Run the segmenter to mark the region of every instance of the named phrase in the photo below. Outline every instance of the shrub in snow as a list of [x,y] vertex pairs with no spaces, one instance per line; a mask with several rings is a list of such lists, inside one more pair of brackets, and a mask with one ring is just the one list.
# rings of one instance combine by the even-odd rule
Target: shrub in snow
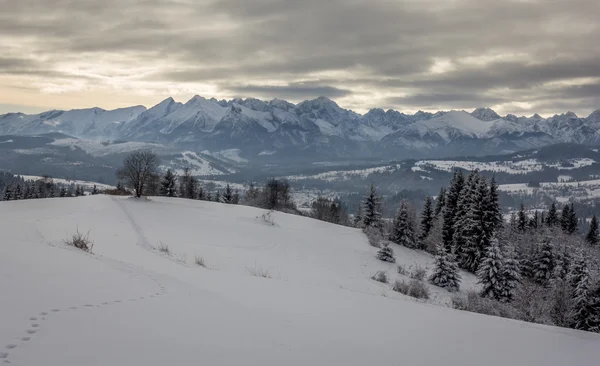
[[520,319],[518,312],[510,306],[506,304],[490,299],[480,297],[478,293],[474,291],[470,291],[465,295],[457,295],[452,298],[452,307],[455,309],[477,313],[481,314],[513,319]]
[[416,265],[414,269],[410,272],[409,276],[413,279],[419,281],[423,281],[425,278],[427,273],[425,268],[421,267],[420,265]]
[[395,259],[393,255],[393,250],[386,244],[379,250],[376,256],[379,260],[391,263],[395,263]]
[[421,281],[413,280],[408,283],[402,280],[396,280],[392,288],[394,291],[419,299],[429,299],[429,291],[426,285]]
[[169,248],[168,245],[164,244],[165,243],[160,242],[158,248],[159,251],[168,255],[171,253]]
[[401,265],[398,265],[397,268],[398,273],[402,275],[408,275],[408,273],[406,269]]
[[386,273],[382,271],[377,271],[372,277],[371,275],[371,279],[376,281],[379,282],[388,284],[388,278]]
[[258,277],[267,278],[271,278],[271,276],[268,270],[261,267],[257,267],[249,268],[247,266],[246,270],[251,276]]
[[381,233],[380,229],[370,226],[363,228],[363,231],[367,237],[370,245],[377,248],[381,248],[382,247],[382,243],[383,237]]
[[91,252],[93,247],[93,242],[89,238],[89,231],[85,234],[81,233],[77,228],[77,232],[69,239],[64,240],[65,244],[83,250],[87,252]]
[[433,274],[429,278],[429,282],[436,286],[444,288],[451,292],[458,292],[461,278],[459,272],[458,265],[453,254],[447,253],[442,245],[438,245],[438,253],[435,259]]
[[199,266],[207,268],[203,257],[199,256],[195,256],[195,264]]
[[262,221],[270,226],[276,226],[276,224],[273,219],[272,215],[272,211],[268,211],[260,216],[260,218]]

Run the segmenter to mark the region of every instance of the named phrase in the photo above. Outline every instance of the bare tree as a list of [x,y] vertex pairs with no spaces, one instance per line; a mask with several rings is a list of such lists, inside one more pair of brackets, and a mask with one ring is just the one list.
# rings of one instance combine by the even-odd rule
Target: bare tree
[[159,160],[157,155],[149,149],[132,152],[124,160],[123,167],[117,171],[117,178],[125,182],[126,185],[134,190],[135,196],[139,198],[145,193],[147,193],[150,186],[159,179]]

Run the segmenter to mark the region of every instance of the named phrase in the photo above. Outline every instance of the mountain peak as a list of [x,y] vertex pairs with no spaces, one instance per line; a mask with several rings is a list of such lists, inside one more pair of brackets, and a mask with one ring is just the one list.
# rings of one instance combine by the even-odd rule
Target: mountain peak
[[496,120],[501,118],[495,111],[489,108],[478,108],[471,112],[472,116],[480,120],[485,121],[491,121]]

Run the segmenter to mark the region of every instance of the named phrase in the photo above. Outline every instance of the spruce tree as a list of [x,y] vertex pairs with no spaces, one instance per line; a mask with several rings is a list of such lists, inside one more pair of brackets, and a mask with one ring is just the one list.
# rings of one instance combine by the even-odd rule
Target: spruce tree
[[539,215],[537,209],[534,213],[534,215],[530,218],[528,227],[533,230],[537,230],[539,226]]
[[434,215],[436,217],[438,217],[442,212],[445,205],[445,201],[446,189],[442,187],[436,199],[436,205]]
[[492,298],[498,300],[502,299],[505,292],[504,286],[505,282],[503,277],[504,273],[504,262],[500,246],[497,239],[493,237],[485,254],[477,272],[478,279],[478,283],[484,287],[481,292],[481,296],[487,298]]
[[192,199],[196,199],[198,186],[198,181],[195,177],[190,175],[186,180],[186,198]]
[[451,292],[455,292],[459,291],[460,282],[461,278],[456,260],[454,254],[446,252],[445,248],[441,245],[437,245],[437,254],[435,258],[433,274],[429,278],[429,282],[434,285],[444,288]]
[[410,219],[408,210],[408,206],[406,202],[402,202],[396,218],[394,221],[392,232],[390,236],[390,240],[397,244],[405,246],[409,248],[415,249],[417,247],[417,243],[415,239],[415,234],[413,224]]
[[3,200],[5,201],[9,201],[13,199],[13,194],[12,187],[9,185],[7,185],[4,192],[4,196]]
[[175,173],[169,168],[164,175],[161,180],[159,193],[161,196],[172,197],[177,197],[177,178]]
[[515,212],[512,212],[509,220],[509,224],[511,231],[516,232],[518,231],[518,225],[517,216]]
[[395,259],[393,255],[393,248],[389,247],[387,243],[385,243],[378,251],[376,257],[379,260],[391,263],[395,263]]
[[455,220],[456,216],[459,197],[464,185],[464,177],[462,171],[459,170],[454,173],[450,186],[446,192],[445,197],[445,204],[443,210],[443,222],[442,233],[443,243],[447,251],[452,247],[453,241]]
[[15,200],[19,200],[23,198],[23,194],[20,183],[19,185],[18,183],[14,191],[14,198]]
[[382,228],[383,224],[381,216],[381,197],[377,195],[377,193],[374,185],[372,183],[364,199],[362,206],[362,223],[364,227],[373,227],[378,229]]
[[565,205],[562,210],[560,221],[560,225],[564,233],[569,234],[570,232],[571,209],[571,207],[569,204],[565,204]]
[[59,196],[62,197],[66,197],[67,195],[67,191],[65,187],[63,187],[65,186],[61,187]]
[[586,236],[586,242],[592,246],[596,246],[599,242],[600,241],[599,234],[599,230],[598,223],[596,215],[594,215],[591,220],[590,226],[588,232]]
[[92,190],[91,193],[92,195],[96,195],[99,194],[99,190],[98,190],[96,185],[94,185]]
[[229,184],[227,184],[226,187],[226,189],[221,198],[221,202],[229,204],[233,203],[233,192]]
[[568,276],[568,281],[572,288],[574,289],[581,280],[584,274],[584,273],[588,271],[588,267],[587,263],[586,254],[580,247],[577,251],[569,269]]
[[428,237],[432,227],[433,226],[434,214],[432,207],[432,200],[430,196],[427,196],[425,200],[423,208],[421,212],[421,219],[420,228],[419,241],[422,242]]
[[468,180],[470,188],[463,190],[464,204],[466,210],[464,213],[459,208],[459,216],[455,224],[455,238],[454,243],[456,252],[459,256],[459,261],[462,267],[476,273],[483,256],[489,245],[490,239],[495,235],[491,221],[487,221],[492,217],[487,210],[489,206],[489,188],[485,179],[476,172],[473,177]]
[[578,219],[577,217],[575,208],[574,203],[571,203],[571,207],[570,207],[568,220],[567,229],[568,234],[573,234],[577,233],[578,229]]
[[217,202],[221,202],[221,194],[218,190],[215,194],[214,201]]
[[593,331],[597,330],[597,324],[594,324],[596,319],[594,319],[596,314],[593,308],[594,300],[591,286],[591,282],[589,270],[586,265],[582,270],[580,278],[576,285],[573,296],[573,316],[572,327],[576,329],[588,331]]
[[550,227],[554,227],[559,226],[560,220],[558,216],[556,205],[554,202],[553,202],[550,208],[546,217],[546,224]]
[[206,200],[206,195],[203,187],[201,186],[198,187],[198,192],[197,199],[200,200]]
[[556,260],[553,247],[551,242],[548,238],[543,241],[540,250],[536,258],[533,263],[533,277],[536,282],[542,285],[548,285],[552,277],[555,265],[556,265]]
[[240,200],[240,195],[238,190],[236,189],[232,197],[232,204],[239,204]]
[[476,171],[472,171],[468,176],[459,195],[455,212],[454,223],[452,246],[452,250],[458,255],[461,263],[463,262],[463,254],[469,238],[470,238],[474,231],[476,223],[473,220],[473,216],[469,214],[474,205],[476,186],[478,182],[479,176]]
[[527,231],[529,221],[526,213],[524,204],[522,203],[521,203],[519,211],[517,215],[517,227],[518,231],[523,232]]
[[520,270],[520,264],[517,258],[513,249],[509,247],[504,254],[503,268],[502,281],[503,279],[502,292],[500,297],[500,301],[506,302],[510,302],[514,299],[516,292],[518,286],[521,280]]
[[490,231],[493,233],[497,232],[503,225],[504,221],[501,208],[499,202],[498,185],[496,181],[495,176],[492,176],[489,185],[489,193],[487,202],[488,206],[486,208],[486,221],[490,227]]

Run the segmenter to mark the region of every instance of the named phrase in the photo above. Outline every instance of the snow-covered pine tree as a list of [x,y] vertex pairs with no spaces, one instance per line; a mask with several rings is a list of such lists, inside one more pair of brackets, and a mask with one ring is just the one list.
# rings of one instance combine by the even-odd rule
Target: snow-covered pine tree
[[596,331],[598,325],[594,323],[595,312],[593,308],[594,299],[592,293],[589,269],[586,266],[580,269],[582,270],[579,280],[576,285],[573,296],[573,314],[572,327],[576,329],[588,331]]
[[67,197],[67,191],[65,187],[63,187],[65,186],[61,187],[59,196],[62,197]]
[[437,245],[437,254],[435,258],[433,273],[429,278],[429,282],[434,285],[444,288],[451,292],[455,292],[459,291],[461,277],[459,273],[458,265],[455,258],[454,254],[446,252],[446,251],[443,245]]
[[489,188],[484,177],[477,173],[470,182],[471,188],[463,194],[467,197],[467,210],[465,213],[459,212],[460,216],[457,218],[455,232],[456,239],[454,243],[456,252],[460,255],[459,260],[462,267],[476,273],[482,258],[489,245],[489,241],[495,234],[491,220],[492,216],[490,212],[486,211],[489,207]]
[[99,194],[99,191],[96,185],[94,185],[92,190],[91,193],[93,195],[95,195]]
[[518,231],[518,227],[517,216],[515,212],[512,212],[509,220],[509,224],[511,231],[516,232]]
[[505,292],[504,287],[505,282],[503,277],[504,273],[504,262],[499,242],[496,238],[492,238],[489,246],[487,249],[477,272],[478,279],[478,283],[483,286],[481,293],[481,296],[485,298],[492,298],[498,300],[502,299]]
[[434,214],[435,217],[438,217],[443,211],[445,204],[446,188],[442,187],[436,199],[436,204]]
[[226,187],[226,189],[221,198],[221,202],[229,204],[232,203],[233,199],[233,192],[229,184],[227,184]]
[[503,272],[502,277],[503,282],[501,295],[499,300],[505,302],[511,302],[515,296],[517,288],[521,280],[520,270],[520,265],[513,248],[508,246],[504,250]]
[[490,232],[496,233],[503,225],[504,221],[503,222],[502,210],[499,203],[498,185],[496,181],[495,176],[492,176],[489,184],[488,197],[486,211],[486,222],[488,223]]
[[552,277],[556,263],[556,257],[555,259],[554,249],[550,239],[544,239],[539,252],[533,263],[533,278],[537,283],[545,286],[548,285]]
[[521,203],[519,211],[517,215],[517,227],[518,231],[523,232],[527,230],[529,222],[525,207],[523,203]]
[[391,263],[395,263],[395,260],[393,250],[386,242],[378,251],[376,257],[379,260]]
[[571,214],[570,209],[571,211],[571,205],[567,204],[566,203],[562,210],[560,220],[560,225],[562,229],[563,232],[567,234],[569,233],[569,228],[570,224]]
[[586,242],[591,245],[594,246],[598,245],[598,244],[600,240],[599,236],[599,232],[598,221],[596,215],[593,215],[588,232],[586,236]]
[[[476,223],[472,221],[473,217],[469,216],[469,212],[474,204],[476,186],[478,182],[479,176],[478,172],[472,171],[468,176],[459,195],[455,212],[453,233],[452,250],[457,254],[459,262],[462,264],[463,260],[463,252],[465,249],[467,239],[469,239]],[[447,252],[451,250],[446,247]]]
[[169,169],[168,169],[165,174],[162,178],[159,193],[161,196],[172,197],[177,197],[177,177],[175,173]]
[[574,289],[580,281],[586,271],[588,271],[588,267],[587,263],[586,254],[582,248],[579,248],[576,252],[574,257],[569,268],[568,275],[567,279],[572,288]]
[[397,244],[405,246],[414,249],[418,246],[415,238],[415,232],[413,224],[408,211],[408,207],[407,203],[403,201],[400,206],[397,216],[394,221],[393,226],[392,232],[390,236],[390,240]]
[[239,204],[240,200],[240,195],[238,190],[236,189],[232,197],[232,204]]
[[568,280],[568,276],[570,264],[570,257],[566,246],[563,251],[558,253],[553,275],[550,284],[550,293],[549,300],[551,301],[550,316],[555,325],[565,327],[569,326],[571,312],[572,296],[573,290],[570,286]]
[[357,208],[356,214],[354,215],[353,220],[353,226],[358,228],[362,227],[363,223],[362,207],[362,203],[360,203]]
[[445,204],[443,210],[443,223],[442,232],[443,242],[446,250],[450,250],[453,244],[454,228],[455,221],[459,197],[465,183],[463,174],[461,170],[454,171],[454,174],[450,186],[446,192],[445,197]]
[[432,204],[432,200],[430,196],[427,196],[424,203],[421,213],[420,232],[419,237],[419,241],[422,242],[427,238],[430,232],[433,225],[434,215]]
[[13,188],[9,185],[7,185],[5,189],[4,194],[3,200],[5,201],[9,201],[13,199]]
[[578,219],[577,217],[575,208],[574,203],[571,203],[571,207],[570,207],[568,220],[567,225],[567,233],[569,234],[573,234],[577,233],[578,229]]
[[534,215],[530,218],[528,227],[533,230],[537,230],[539,226],[539,215],[537,209],[534,213]]
[[201,185],[199,185],[198,190],[197,199],[200,200],[206,200],[206,195],[204,189]]
[[221,194],[218,190],[215,194],[214,201],[217,202],[221,202]]
[[208,201],[212,201],[212,196],[211,192],[208,192],[206,195],[206,200]]
[[553,201],[546,217],[546,224],[550,227],[556,227],[560,225],[560,219],[557,212],[556,204]]
[[362,204],[362,221],[363,227],[374,227],[378,229],[382,228],[383,224],[381,216],[381,197],[377,195],[377,193],[374,185],[372,183],[366,195]]
[[23,194],[22,189],[20,184],[17,184],[17,185],[14,191],[14,195],[13,196],[15,200],[19,200],[23,199]]
[[197,195],[198,183],[198,179],[197,181],[196,177],[189,175],[191,177],[187,178],[186,187],[186,198],[192,199],[196,199]]

